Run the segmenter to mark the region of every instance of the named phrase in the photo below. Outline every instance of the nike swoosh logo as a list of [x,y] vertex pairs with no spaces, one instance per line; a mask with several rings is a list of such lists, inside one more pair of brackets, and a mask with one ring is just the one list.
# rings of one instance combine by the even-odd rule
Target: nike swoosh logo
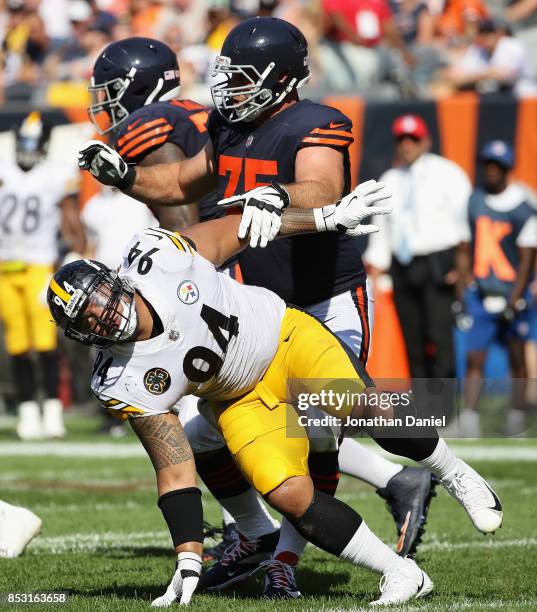
[[485,485],[492,495],[494,499],[495,503],[494,507],[489,508],[492,510],[500,511],[504,511],[503,510],[501,503],[499,499],[492,489],[485,483]]
[[133,129],[139,124],[140,124],[142,120],[141,118],[136,120],[133,123],[127,126],[127,131],[131,131]]
[[423,588],[424,584],[424,574],[422,570],[421,575],[421,583],[418,588],[418,593],[420,593]]
[[332,129],[336,129],[344,126],[345,124],[345,122],[337,122],[331,121],[329,124],[329,128]]
[[288,339],[289,341],[291,334],[292,336],[292,331],[284,340],[283,342],[288,342]]
[[400,532],[400,536],[396,546],[396,553],[400,553],[403,548],[404,543],[406,534],[410,520],[411,516],[411,512],[409,511],[408,511],[404,522]]

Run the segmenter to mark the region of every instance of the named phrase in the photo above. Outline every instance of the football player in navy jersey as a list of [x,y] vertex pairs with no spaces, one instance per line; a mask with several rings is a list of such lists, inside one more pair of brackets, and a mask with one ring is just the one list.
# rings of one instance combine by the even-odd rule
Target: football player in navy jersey
[[[180,91],[180,72],[175,54],[168,46],[157,40],[139,37],[132,37],[109,44],[96,60],[89,89],[92,97],[89,115],[99,134],[110,134],[116,150],[130,164],[144,166],[176,161],[195,156],[205,145],[208,139],[208,109],[191,100],[178,99]],[[241,521],[242,527],[252,539],[260,534],[267,535],[276,545],[279,525],[269,514],[254,490],[244,478],[236,466],[221,436],[210,428],[197,411],[197,398],[186,396],[176,408],[195,455],[198,473],[215,497],[227,506],[226,500],[231,500],[231,511],[240,504],[242,513],[252,517],[253,528]],[[191,226],[198,220],[205,221],[224,216],[226,211],[217,206],[218,194],[211,193],[199,199],[197,205],[152,209],[162,227],[174,231]],[[224,537],[222,543],[207,551],[207,558],[215,558],[238,539],[234,518],[224,509]],[[221,270],[233,278],[237,278],[238,260],[234,257],[222,266]]]
[[[369,345],[368,302],[365,273],[356,242],[343,234],[300,236],[268,244],[278,232],[282,211],[287,206],[315,209],[318,226],[334,222],[320,213],[321,207],[344,196],[351,186],[348,148],[353,140],[349,118],[332,108],[298,98],[298,90],[309,78],[306,39],[296,27],[277,18],[257,18],[242,22],[229,33],[215,66],[212,93],[216,108],[208,120],[209,141],[195,157],[182,162],[135,169],[102,143],[90,142],[79,152],[80,165],[105,184],[112,184],[153,206],[173,206],[194,201],[215,188],[224,204],[244,207],[239,237],[250,236],[250,244],[267,248],[247,250],[239,255],[244,281],[274,290],[282,298],[304,308],[325,322],[365,364]],[[430,472],[416,468],[402,468],[350,440],[343,441],[342,449],[351,448],[351,464],[343,469],[373,484],[389,506],[396,520],[400,537],[398,551],[405,554],[413,550],[419,538],[432,493]],[[295,596],[299,595],[292,569],[306,542],[284,521],[282,535],[269,568],[265,594],[275,596]],[[240,543],[203,580],[207,588],[218,589],[249,575],[268,544],[261,537],[254,542]],[[328,429],[322,439],[313,440],[309,470],[317,487],[333,494],[337,485],[337,434]],[[418,460],[433,453],[436,442],[430,439],[415,456]]]
[[[109,134],[114,147],[129,163],[140,165],[150,165],[182,160],[195,155],[206,145],[208,109],[190,100],[179,100],[180,84],[180,74],[176,56],[168,46],[157,40],[139,37],[132,37],[109,44],[96,60],[90,84],[91,103],[88,112],[93,124],[101,135]],[[191,225],[201,219],[214,218],[216,209],[214,198],[201,198],[199,208],[194,204],[183,207],[163,208],[153,210],[163,228],[177,230]]]

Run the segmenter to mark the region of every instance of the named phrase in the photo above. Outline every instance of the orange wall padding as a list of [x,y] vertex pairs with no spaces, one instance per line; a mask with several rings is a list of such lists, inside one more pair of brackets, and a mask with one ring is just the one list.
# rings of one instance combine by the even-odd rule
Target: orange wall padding
[[475,155],[477,135],[479,100],[477,94],[470,92],[465,92],[452,97],[442,99],[437,102],[437,115],[441,154],[460,165],[467,173],[471,181],[474,181],[475,173]]
[[526,183],[537,191],[537,98],[527,99],[521,99],[518,104],[518,112],[515,142],[515,166],[514,173],[517,179]]
[[371,347],[367,367],[369,374],[375,379],[405,379],[409,377],[409,370],[404,341],[398,317],[393,300],[393,292],[376,290],[375,295],[375,318],[373,328]]

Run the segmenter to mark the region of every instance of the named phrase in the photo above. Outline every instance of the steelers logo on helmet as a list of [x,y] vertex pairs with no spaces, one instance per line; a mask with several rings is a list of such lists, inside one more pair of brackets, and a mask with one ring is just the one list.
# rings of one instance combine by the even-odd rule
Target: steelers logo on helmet
[[162,368],[156,367],[147,371],[144,376],[144,385],[147,390],[150,393],[154,395],[160,395],[166,392],[170,388],[171,382],[171,377],[168,371]]
[[127,341],[133,337],[137,328],[137,316],[133,288],[125,279],[120,279],[117,273],[98,262],[90,260],[79,260],[65,265],[56,272],[50,282],[47,293],[47,302],[52,315],[57,324],[63,329],[66,336],[84,344],[105,348],[115,343]]
[[214,103],[219,113],[229,122],[250,122],[256,119],[260,113],[282,103],[293,91],[301,87],[308,81],[310,74],[307,58],[308,51],[306,39],[299,29],[282,19],[271,17],[256,17],[244,21],[231,30],[223,44],[220,56],[217,57],[213,66],[211,92]]

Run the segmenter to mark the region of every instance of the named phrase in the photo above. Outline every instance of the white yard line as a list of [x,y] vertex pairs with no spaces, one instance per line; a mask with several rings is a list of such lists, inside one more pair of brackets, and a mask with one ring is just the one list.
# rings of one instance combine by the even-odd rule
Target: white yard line
[[147,455],[142,446],[138,444],[126,444],[122,443],[116,444],[99,442],[95,443],[82,442],[6,442],[0,444],[0,456],[50,456],[80,458],[101,458],[105,459],[114,458],[125,458],[146,457]]
[[[0,446],[0,456],[47,456],[106,459],[112,458],[119,459],[125,458],[146,457],[146,453],[142,446],[136,443],[129,444],[123,443],[114,444],[103,442],[2,442]],[[454,443],[449,445],[456,455],[465,460],[484,461],[537,461],[537,445],[492,445],[488,446],[460,444]]]
[[[103,532],[72,534],[66,534],[61,536],[37,537],[29,546],[28,553],[47,553],[58,554],[70,552],[93,552],[105,548],[123,548],[170,547],[170,537],[168,532],[162,530],[158,531],[136,532]],[[435,541],[420,545],[420,551],[444,551],[476,549],[523,548],[532,548],[537,547],[537,538],[508,539],[507,540],[491,539],[461,542]]]

